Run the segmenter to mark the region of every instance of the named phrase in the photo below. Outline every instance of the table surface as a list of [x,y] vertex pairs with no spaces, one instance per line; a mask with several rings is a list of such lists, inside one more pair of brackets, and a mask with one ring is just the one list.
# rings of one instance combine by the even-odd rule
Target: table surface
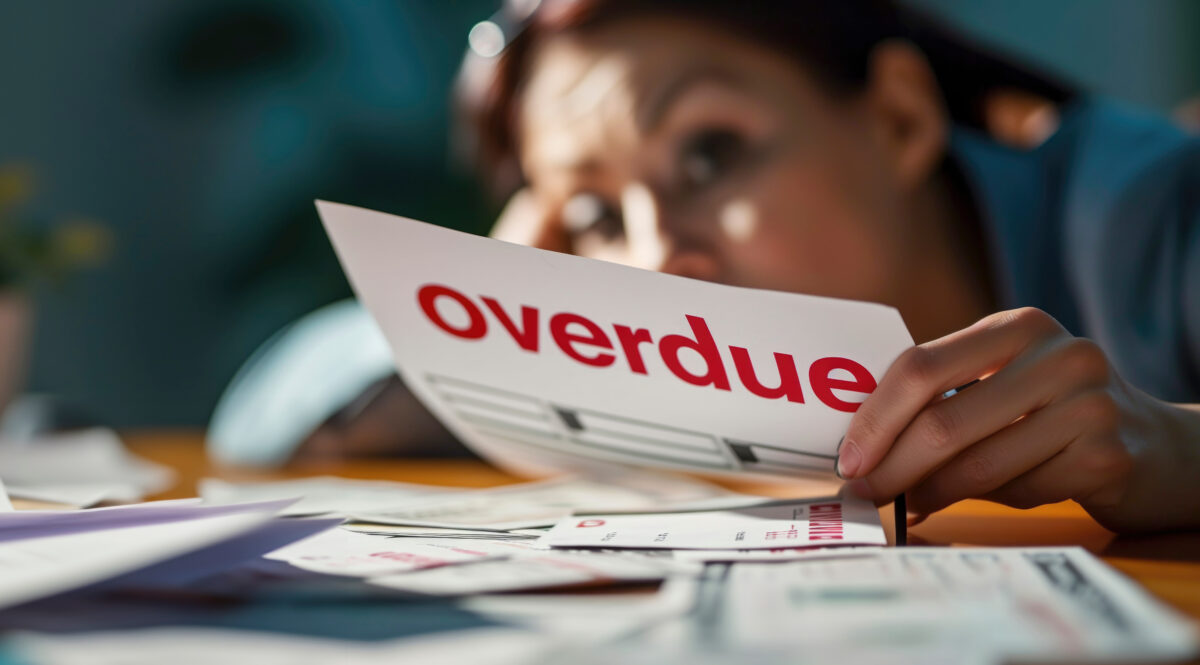
[[[1139,583],[1164,602],[1185,613],[1200,624],[1200,532],[1126,536],[1118,536],[1098,525],[1076,504],[1070,502],[1018,510],[983,501],[964,501],[936,514],[909,532],[912,544],[999,546],[1081,545]],[[178,475],[174,487],[154,499],[190,497],[196,494],[196,480],[207,476],[234,481],[260,481],[323,475],[465,487],[492,487],[522,480],[479,461],[422,459],[356,460],[276,470],[262,470],[222,467],[207,459],[199,432],[129,432],[123,437],[135,454],[174,468]],[[811,485],[803,489],[794,484],[717,481],[734,490],[779,497],[811,495]],[[890,510],[883,512],[885,525],[890,526]]]

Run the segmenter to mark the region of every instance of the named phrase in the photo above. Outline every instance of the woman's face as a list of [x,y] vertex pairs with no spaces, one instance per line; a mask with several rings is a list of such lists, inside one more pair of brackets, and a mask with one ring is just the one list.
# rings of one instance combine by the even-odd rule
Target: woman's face
[[577,254],[728,284],[900,304],[906,271],[920,261],[920,226],[906,225],[909,189],[901,180],[863,96],[835,96],[819,85],[796,61],[703,25],[672,19],[642,19],[613,23],[583,35],[552,37],[533,53],[529,74],[519,96],[519,153],[530,190],[553,223],[561,226]]

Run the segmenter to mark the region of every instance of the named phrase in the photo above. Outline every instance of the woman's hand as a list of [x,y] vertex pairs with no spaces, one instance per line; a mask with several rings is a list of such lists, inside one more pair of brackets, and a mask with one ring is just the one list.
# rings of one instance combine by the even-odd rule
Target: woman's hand
[[490,233],[490,237],[509,242],[560,252],[570,252],[570,244],[564,228],[552,220],[530,191],[523,189],[515,193],[509,200]]
[[369,387],[351,403],[345,406],[322,424],[301,443],[289,461],[291,465],[325,464],[357,458],[386,457],[464,457],[472,455],[406,387],[398,376],[393,375]]
[[[883,503],[906,491],[911,523],[960,499],[979,497],[1022,508],[1073,498],[1106,527],[1119,531],[1200,527],[1200,408],[1163,403],[1122,382],[1097,344],[1071,335],[1041,310],[1028,308],[996,313],[963,330],[902,353],[855,415],[839,449],[839,471],[856,494]],[[943,394],[978,379],[978,383],[943,399]]]

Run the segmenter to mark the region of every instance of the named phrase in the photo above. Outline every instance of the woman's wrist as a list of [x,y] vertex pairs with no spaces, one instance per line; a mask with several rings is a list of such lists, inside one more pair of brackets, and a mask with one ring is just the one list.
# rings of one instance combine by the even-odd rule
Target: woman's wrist
[[1145,407],[1132,414],[1128,443],[1134,462],[1127,477],[1119,502],[1112,505],[1097,505],[1081,502],[1090,514],[1105,527],[1118,532],[1140,532],[1200,528],[1200,405],[1167,403],[1140,393],[1138,401]]

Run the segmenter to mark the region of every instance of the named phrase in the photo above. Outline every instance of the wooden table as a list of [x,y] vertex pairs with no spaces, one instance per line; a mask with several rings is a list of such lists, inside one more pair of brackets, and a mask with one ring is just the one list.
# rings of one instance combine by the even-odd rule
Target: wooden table
[[[964,501],[936,514],[910,531],[910,541],[921,544],[998,546],[1081,545],[1137,581],[1158,598],[1200,622],[1200,532],[1137,536],[1117,536],[1098,525],[1077,505],[1071,502],[1018,510],[982,501]],[[350,478],[379,479],[463,487],[492,487],[522,480],[478,461],[413,459],[399,460],[354,460],[318,466],[267,471],[221,467],[206,459],[201,434],[190,432],[147,432],[124,435],[134,453],[173,468],[179,473],[175,487],[156,498],[180,498],[196,495],[196,481],[203,477],[215,477],[233,481],[272,480],[319,475],[336,475]],[[796,496],[794,485],[723,482],[732,489],[771,496]],[[890,526],[890,511],[885,511],[884,523]]]

